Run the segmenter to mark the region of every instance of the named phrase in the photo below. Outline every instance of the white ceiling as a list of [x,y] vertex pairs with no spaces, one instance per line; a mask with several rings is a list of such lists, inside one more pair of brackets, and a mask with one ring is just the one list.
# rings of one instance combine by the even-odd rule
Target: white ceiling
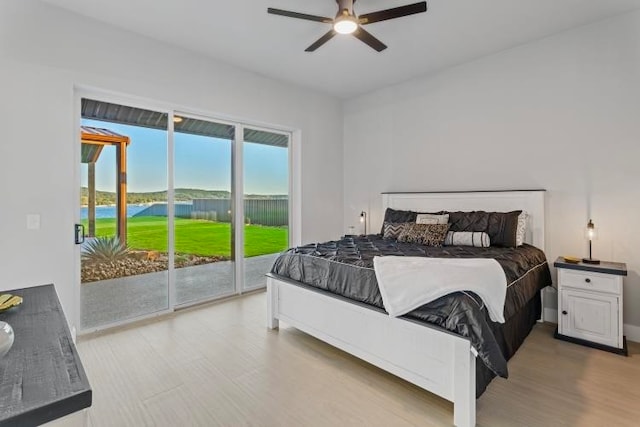
[[[640,8],[639,0],[428,0],[429,12],[369,25],[366,29],[389,46],[380,54],[351,36],[338,36],[312,54],[304,52],[305,48],[330,29],[329,25],[266,14],[267,6],[329,17],[335,16],[337,6],[334,0],[187,0],[173,1],[141,0],[43,0],[49,3],[95,19],[181,47],[196,51],[225,62],[277,79],[316,89],[343,98],[364,93],[556,33],[574,27]],[[356,13],[360,14],[412,3],[418,0],[358,0],[355,5]]]

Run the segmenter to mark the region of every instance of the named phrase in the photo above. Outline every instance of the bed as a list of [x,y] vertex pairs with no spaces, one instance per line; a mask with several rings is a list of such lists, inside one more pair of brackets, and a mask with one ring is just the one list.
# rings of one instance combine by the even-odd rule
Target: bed
[[[551,283],[544,248],[544,191],[509,191],[503,192],[420,193],[389,193],[383,195],[383,213],[388,209],[423,212],[480,210],[498,212],[521,210],[528,212],[528,224],[525,245],[513,249],[460,247],[432,248],[386,240],[379,235],[348,237],[335,241],[294,248],[280,255],[267,279],[268,327],[276,329],[280,320],[446,399],[454,402],[454,424],[458,426],[475,426],[475,401],[495,375],[507,376],[506,362],[515,352],[541,314],[541,289]],[[481,301],[472,293],[457,293],[439,299],[398,318],[390,317],[384,310],[371,264],[372,257],[386,255],[469,258],[489,257],[497,260],[504,269],[508,282],[504,324],[491,322]]]

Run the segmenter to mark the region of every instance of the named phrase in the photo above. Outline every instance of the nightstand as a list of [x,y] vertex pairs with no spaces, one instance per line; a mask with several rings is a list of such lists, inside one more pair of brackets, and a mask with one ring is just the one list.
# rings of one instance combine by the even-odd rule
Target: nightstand
[[623,335],[623,277],[627,275],[626,263],[602,262],[598,265],[581,263],[574,264],[565,262],[563,257],[559,257],[554,264],[558,271],[558,328],[553,336],[559,339],[623,355],[628,355],[626,339]]

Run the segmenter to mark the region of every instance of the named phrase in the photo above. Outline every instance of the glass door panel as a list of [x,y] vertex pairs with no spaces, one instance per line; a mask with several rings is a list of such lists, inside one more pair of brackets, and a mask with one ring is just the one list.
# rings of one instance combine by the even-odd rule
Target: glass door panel
[[167,174],[167,114],[82,98],[81,137],[81,219],[86,231],[86,239],[81,248],[81,330],[94,329],[169,309],[168,275]]
[[288,247],[289,201],[289,135],[261,130],[245,128],[243,133],[244,141],[243,146],[244,222],[244,291],[266,286],[265,274],[268,273],[277,255]]
[[232,149],[235,130],[234,126],[193,118],[178,114],[174,119],[174,136],[175,240],[175,279],[176,303],[180,305],[228,295],[235,293],[232,239],[233,234],[232,217]]

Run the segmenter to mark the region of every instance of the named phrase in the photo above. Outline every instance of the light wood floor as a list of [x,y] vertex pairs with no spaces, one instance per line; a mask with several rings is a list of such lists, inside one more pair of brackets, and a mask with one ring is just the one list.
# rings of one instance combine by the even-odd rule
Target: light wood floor
[[[265,294],[260,293],[229,301],[188,310],[156,320],[80,339],[78,348],[94,392],[89,418],[91,426],[358,426],[452,426],[452,404],[285,325],[278,331],[268,331],[265,326],[266,309]],[[627,358],[552,339],[553,325],[538,325],[509,364],[510,380],[495,379],[477,403],[478,426],[640,426],[640,344],[630,343],[631,357]]]

